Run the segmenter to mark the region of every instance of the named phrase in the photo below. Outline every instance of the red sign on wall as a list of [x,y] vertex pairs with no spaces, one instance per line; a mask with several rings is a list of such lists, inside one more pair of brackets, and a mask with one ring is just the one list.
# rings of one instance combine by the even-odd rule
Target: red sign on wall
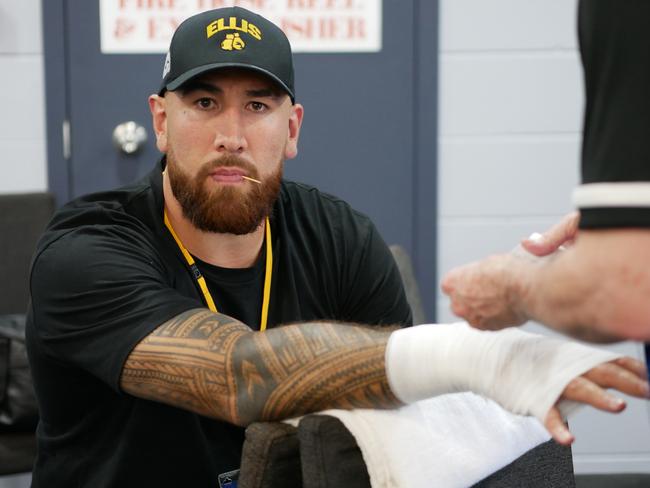
[[185,18],[204,10],[236,5],[255,11],[277,24],[287,35],[295,52],[375,52],[381,50],[381,21],[382,7],[381,0],[100,0],[101,49],[103,53],[165,53],[175,29]]

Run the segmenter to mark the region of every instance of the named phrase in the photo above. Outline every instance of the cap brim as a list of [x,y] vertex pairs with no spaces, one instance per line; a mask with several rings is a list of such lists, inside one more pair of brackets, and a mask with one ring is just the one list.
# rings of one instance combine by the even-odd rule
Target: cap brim
[[172,81],[162,86],[159,92],[161,95],[166,90],[173,91],[179,88],[189,80],[209,71],[226,68],[233,68],[231,67],[246,69],[261,73],[273,79],[290,97],[293,103],[295,103],[295,95],[282,80],[272,73],[260,67],[243,63],[214,63],[194,68],[182,74]]

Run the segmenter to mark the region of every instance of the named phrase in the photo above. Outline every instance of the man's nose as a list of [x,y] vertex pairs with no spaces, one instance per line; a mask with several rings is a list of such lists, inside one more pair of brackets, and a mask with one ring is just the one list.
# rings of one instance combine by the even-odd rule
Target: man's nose
[[237,154],[241,153],[246,149],[247,145],[244,133],[244,129],[242,123],[242,117],[238,110],[233,108],[222,112],[216,125],[215,139],[214,144],[218,151]]

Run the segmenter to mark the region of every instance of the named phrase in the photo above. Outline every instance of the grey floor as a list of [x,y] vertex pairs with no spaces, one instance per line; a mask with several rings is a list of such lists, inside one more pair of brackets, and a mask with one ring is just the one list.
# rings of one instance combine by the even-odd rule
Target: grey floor
[[576,475],[576,488],[650,488],[650,474],[614,474],[610,475]]
[[29,488],[31,480],[31,473],[27,473],[25,474],[16,475],[10,476],[0,476],[0,488]]
[[[650,488],[650,474],[615,474],[611,475],[580,475],[576,476],[576,488]],[[0,488],[29,488],[31,477],[30,473],[12,476],[6,476],[0,477]]]

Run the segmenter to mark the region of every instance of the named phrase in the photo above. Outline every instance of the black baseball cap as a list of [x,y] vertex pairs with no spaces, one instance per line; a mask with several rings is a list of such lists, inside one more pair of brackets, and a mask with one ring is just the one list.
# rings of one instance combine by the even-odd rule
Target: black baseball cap
[[173,91],[189,80],[205,72],[221,68],[236,67],[253,70],[265,74],[275,81],[290,97],[295,102],[293,61],[290,43],[280,28],[262,16],[240,7],[227,7],[203,12],[190,17],[181,23],[173,35],[163,69],[163,80],[158,94],[162,95],[166,90]]

